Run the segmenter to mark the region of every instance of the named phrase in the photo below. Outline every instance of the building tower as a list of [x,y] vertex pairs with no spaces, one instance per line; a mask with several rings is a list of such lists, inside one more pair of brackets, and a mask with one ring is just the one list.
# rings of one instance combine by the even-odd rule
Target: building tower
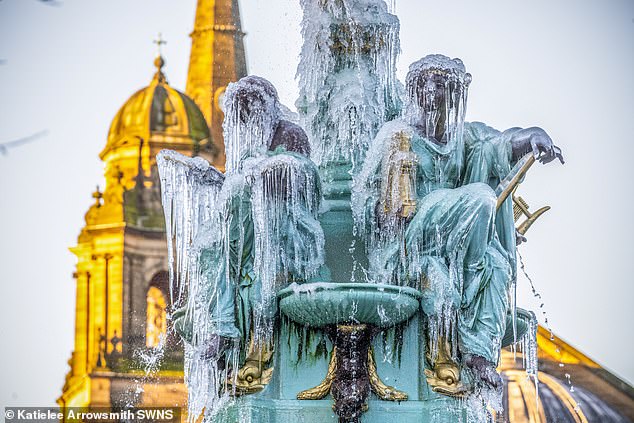
[[244,34],[241,29],[240,14],[237,0],[198,0],[194,29],[190,35],[192,39],[192,44],[186,88],[186,94],[196,102],[206,119],[210,128],[214,159],[212,163],[219,168],[224,168],[225,158],[222,130],[223,113],[221,109],[223,94],[228,83],[236,81],[247,74],[246,60],[243,40]]
[[[159,53],[155,60],[156,71],[149,85],[133,94],[118,111],[112,122],[105,147],[100,154],[105,166],[106,189],[93,193],[95,201],[85,216],[85,224],[72,251],[77,258],[75,343],[66,380],[58,404],[67,407],[141,405],[183,406],[186,396],[183,380],[182,353],[167,331],[166,311],[169,306],[167,251],[159,182],[155,158],[160,149],[168,148],[187,155],[200,155],[220,166],[224,166],[224,147],[221,136],[222,114],[213,95],[221,96],[227,83],[247,74],[237,0],[198,0],[188,80],[188,90],[195,93],[198,104],[189,96],[171,87],[163,71],[164,60],[160,53],[161,39],[157,40]],[[152,357],[153,351],[163,354],[150,383],[144,380],[144,357]],[[154,349],[163,339],[169,348]]]

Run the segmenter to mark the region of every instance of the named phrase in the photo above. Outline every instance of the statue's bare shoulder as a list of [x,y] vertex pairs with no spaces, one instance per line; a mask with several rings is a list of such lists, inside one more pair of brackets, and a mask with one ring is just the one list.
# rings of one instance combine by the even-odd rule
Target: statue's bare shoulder
[[287,151],[292,151],[306,156],[310,156],[310,146],[307,134],[299,125],[287,120],[280,120],[270,145],[269,149],[272,151],[280,146],[284,146]]

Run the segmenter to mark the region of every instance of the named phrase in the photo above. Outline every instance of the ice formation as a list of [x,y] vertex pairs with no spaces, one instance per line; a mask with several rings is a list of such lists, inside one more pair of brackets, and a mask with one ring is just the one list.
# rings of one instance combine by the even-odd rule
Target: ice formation
[[360,165],[370,142],[382,124],[400,112],[399,87],[395,74],[396,59],[400,49],[398,36],[399,22],[395,15],[390,14],[384,0],[300,0],[303,9],[302,32],[304,42],[297,73],[300,89],[300,96],[296,104],[300,115],[300,121],[309,135],[315,162],[319,165],[340,161],[350,161],[354,170]]
[[[198,259],[202,249],[200,239],[206,239],[205,245],[222,249],[226,235],[223,212],[218,201],[225,177],[202,158],[189,158],[173,151],[164,150],[156,157],[161,179],[162,199],[166,221],[166,234],[168,245],[171,301],[174,310],[184,310],[184,320],[191,322],[190,342],[185,343],[184,367],[185,381],[188,387],[188,415],[194,420],[206,408],[212,415],[228,397],[220,391],[221,383],[228,377],[227,366],[222,369],[217,360],[206,360],[202,358],[207,352],[209,336],[214,325],[211,315],[208,311],[218,299],[214,291],[215,286],[207,281],[204,274],[200,271]],[[235,366],[237,356],[235,349],[229,353]],[[221,283],[230,284],[228,279]],[[208,239],[211,234],[215,239]]]
[[[399,146],[399,138],[393,135],[397,134],[411,138],[413,134],[413,128],[403,120],[397,119],[382,126],[367,153],[361,171],[354,177],[352,195],[352,209],[356,227],[358,232],[366,242],[366,249],[370,255],[370,261],[371,265],[377,261],[371,257],[381,254],[384,248],[398,236],[402,236],[403,228],[395,213],[402,204],[394,204],[385,215],[385,220],[381,222],[381,230],[373,230],[377,216],[374,201],[384,193],[384,198],[394,198],[398,203],[400,196],[398,183],[391,186],[383,185],[381,181],[388,181],[391,171],[400,169],[402,162],[409,161],[414,165],[417,160],[410,152],[400,151]],[[385,207],[385,203],[378,206]],[[415,179],[415,174],[410,175]]]
[[[403,208],[403,204],[384,204],[391,199],[397,202],[410,194],[415,197],[417,192],[404,194],[402,190],[413,189],[413,184],[393,184],[387,188],[380,186],[380,181],[390,181],[391,173],[397,175],[402,171],[403,166],[409,166],[408,172],[410,180],[416,180],[417,158],[411,151],[411,145],[400,145],[413,138],[415,128],[424,130],[424,135],[428,138],[436,138],[439,126],[444,134],[442,145],[437,148],[442,155],[451,152],[452,158],[449,165],[457,165],[459,178],[463,160],[463,136],[468,86],[471,79],[460,59],[451,59],[441,55],[428,55],[410,66],[407,76],[407,85],[410,90],[403,118],[394,120],[383,125],[370,146],[361,171],[355,174],[352,195],[352,205],[356,228],[365,237],[367,250],[371,252],[382,251],[386,243],[393,241],[395,236],[402,235],[401,219],[396,218],[395,213]],[[439,186],[451,185],[447,179],[456,176],[445,170],[445,166],[434,166],[436,174],[427,179],[429,186],[419,190],[427,194]],[[378,217],[375,210],[368,209],[371,198],[381,197],[381,207],[388,211],[385,215],[386,221],[381,222],[381,230],[366,231]],[[430,74],[438,73],[442,75],[442,85],[432,78],[422,78],[423,73]],[[436,101],[445,101],[445,114],[441,116],[440,108]],[[391,192],[378,192],[389,188]]]
[[[443,151],[454,151],[454,162],[462,164],[464,125],[469,84],[471,83],[471,75],[467,73],[461,60],[457,58],[451,59],[443,55],[434,54],[426,56],[418,61],[411,64],[405,80],[408,87],[408,101],[405,108],[405,119],[412,125],[423,129],[425,135],[428,139],[439,137],[439,129],[444,132],[443,139],[439,140],[445,145]],[[436,175],[437,182],[444,182],[449,175],[443,173]],[[441,113],[438,101],[444,102],[445,114]],[[435,78],[434,74],[442,75],[441,83]],[[431,75],[431,77],[421,78],[423,74]]]
[[[300,0],[304,13],[302,28],[304,41],[298,73],[300,85],[299,120],[307,130],[316,165],[350,164],[353,178],[352,205],[356,233],[362,235],[369,258],[368,279],[402,285],[420,284],[427,323],[426,340],[432,362],[438,357],[443,340],[449,340],[453,350],[442,352],[459,361],[457,330],[465,276],[466,238],[455,239],[450,254],[429,253],[429,238],[411,242],[405,258],[406,226],[415,213],[407,216],[408,200],[423,197],[443,188],[457,188],[462,181],[464,120],[470,77],[460,60],[433,54],[411,65],[408,75],[409,100],[400,119],[402,87],[395,77],[395,64],[399,49],[399,23],[384,0]],[[189,158],[167,150],[158,155],[168,246],[173,306],[189,325],[185,353],[185,377],[189,393],[189,417],[195,420],[204,409],[207,422],[229,401],[228,385],[235,386],[241,348],[252,339],[257,346],[271,343],[276,321],[276,293],[288,284],[297,292],[303,292],[302,283],[310,280],[324,263],[324,233],[318,220],[321,200],[321,180],[314,163],[304,155],[288,151],[275,135],[283,121],[296,119],[279,103],[274,87],[263,78],[249,77],[228,86],[225,96],[223,129],[226,147],[226,177],[200,158]],[[437,152],[450,156],[449,165],[428,165],[434,171],[416,188],[419,159],[409,144],[417,131],[428,139],[438,138]],[[498,407],[499,392],[482,386],[470,397],[463,400],[473,412],[473,421],[485,421],[486,405]],[[537,384],[536,321],[533,315],[527,335],[519,341],[527,373]],[[226,299],[247,289],[249,298],[240,305],[247,321],[221,313],[235,306]],[[468,228],[475,220],[470,195],[466,195],[460,225]],[[436,247],[447,242],[447,227],[437,223],[429,232],[435,231]],[[384,351],[385,360],[392,360],[400,349],[395,343]],[[419,77],[423,74],[443,74],[441,79]],[[378,315],[388,321],[388,311],[379,308]],[[386,264],[386,257],[401,257]],[[229,340],[221,349],[221,338]],[[354,312],[345,320],[355,320]],[[418,280],[407,280],[413,274]]]
[[522,352],[523,365],[529,378],[533,379],[535,386],[537,396],[539,384],[538,379],[538,367],[537,344],[537,330],[538,324],[536,316],[531,312],[531,316],[528,323],[528,330],[527,332],[520,341],[520,349]]
[[[207,421],[226,404],[229,397],[225,382],[236,378],[240,353],[251,339],[258,345],[271,343],[273,332],[277,291],[292,281],[305,281],[315,273],[324,260],[324,235],[316,218],[321,198],[320,180],[315,165],[305,156],[284,148],[306,153],[298,127],[280,122],[282,112],[274,89],[268,81],[250,76],[230,85],[226,93],[224,132],[227,149],[227,172],[226,177],[201,158],[189,158],[173,151],[163,150],[157,158],[162,188],[162,198],[166,220],[173,315],[180,332],[187,341],[185,347],[185,378],[188,388],[189,415],[193,420],[204,410]],[[246,316],[236,316],[235,309],[241,309]],[[282,133],[272,143],[280,127]],[[237,296],[247,299],[237,304]]]
[[254,266],[258,280],[261,300],[256,302],[254,312],[254,333],[256,344],[270,342],[272,335],[277,291],[292,282],[304,282],[312,276],[324,262],[324,233],[317,219],[321,196],[319,176],[311,162],[299,155],[283,154],[259,157],[245,162],[245,172],[252,194],[251,200],[255,237]]
[[[493,380],[500,377],[474,373],[483,372],[495,373],[494,366],[497,356],[491,345],[499,345],[502,335],[492,330],[490,345],[484,348],[476,338],[485,334],[471,335],[469,321],[479,311],[468,309],[479,301],[473,293],[481,278],[491,278],[483,290],[491,290],[499,301],[488,304],[503,321],[507,308],[508,281],[512,281],[511,314],[515,314],[514,288],[515,270],[502,270],[514,266],[514,244],[506,250],[491,231],[501,230],[493,225],[495,197],[491,184],[496,175],[490,176],[488,166],[498,166],[501,180],[510,170],[503,146],[508,145],[499,132],[476,125],[471,126],[467,145],[464,121],[468,88],[471,78],[460,60],[438,55],[430,55],[411,65],[407,78],[408,100],[403,117],[384,124],[371,144],[360,172],[354,175],[352,206],[357,231],[364,238],[369,257],[371,279],[385,281],[399,285],[419,286],[423,296],[421,302],[426,319],[427,347],[432,364],[440,354],[439,347],[448,340],[453,350],[441,352],[458,364],[467,344],[491,364],[487,367],[473,371],[476,379]],[[536,380],[536,321],[531,321],[529,333],[521,340],[527,373]],[[495,408],[501,407],[499,390],[477,383],[475,398]],[[484,259],[468,255],[474,240],[482,247]],[[513,223],[505,213],[502,221]],[[477,272],[488,267],[497,271]],[[480,148],[488,153],[472,153]]]
[[226,169],[228,174],[239,171],[240,163],[246,158],[261,154],[267,150],[283,112],[275,89],[272,84],[262,78],[255,76],[249,76],[241,79],[238,83],[230,83],[225,91],[224,104],[225,118],[223,122],[223,135],[225,140],[226,156]]
[[159,169],[161,181],[162,200],[166,222],[166,235],[169,253],[168,260],[170,280],[176,282],[171,285],[171,304],[180,304],[183,300],[191,280],[196,278],[195,271],[196,252],[191,248],[195,239],[203,233],[203,229],[213,220],[218,220],[219,216],[216,206],[219,195],[225,176],[200,157],[190,158],[169,150],[162,150],[157,157],[157,164]]

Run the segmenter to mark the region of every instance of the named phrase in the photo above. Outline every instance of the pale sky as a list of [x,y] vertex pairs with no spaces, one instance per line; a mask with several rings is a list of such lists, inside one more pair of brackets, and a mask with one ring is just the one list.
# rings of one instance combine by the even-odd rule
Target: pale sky
[[[631,163],[634,156],[634,142],[629,129],[634,113],[634,2],[626,0],[478,0],[397,0],[397,13],[401,20],[401,47],[398,74],[402,80],[409,64],[430,52],[462,58],[472,77],[466,120],[479,120],[499,129],[515,126],[542,126],[565,153],[566,165],[535,166],[520,190],[533,209],[549,204],[553,207],[528,233],[529,242],[519,248],[544,302],[554,332],[631,384],[634,380],[633,342],[631,324],[634,319],[633,232]],[[75,290],[72,275],[76,261],[67,248],[75,245],[96,184],[103,186],[103,166],[97,155],[105,144],[110,121],[129,95],[151,82],[155,49],[152,41],[160,31],[169,43],[163,48],[168,80],[174,88],[184,90],[196,1],[186,0],[58,0],[55,7],[33,0],[1,0],[0,5],[0,144],[47,129],[49,135],[0,155],[0,376],[0,405],[50,406],[61,391],[73,346]],[[298,0],[240,0],[250,72],[272,80],[286,105],[292,106],[298,93],[294,78],[300,45]],[[519,278],[519,305],[540,312],[525,279]]]

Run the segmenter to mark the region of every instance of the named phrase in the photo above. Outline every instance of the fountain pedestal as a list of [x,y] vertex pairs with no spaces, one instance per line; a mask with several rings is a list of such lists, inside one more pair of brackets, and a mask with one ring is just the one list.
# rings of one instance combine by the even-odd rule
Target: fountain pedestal
[[[302,284],[294,284],[278,292],[281,327],[275,340],[272,378],[262,391],[237,398],[214,422],[232,423],[236,421],[282,423],[299,421],[305,423],[350,422],[383,423],[397,418],[399,423],[455,423],[472,421],[474,407],[484,409],[484,405],[472,404],[436,391],[429,385],[427,374],[434,371],[425,361],[426,343],[419,303],[420,293],[412,288],[381,284],[350,282],[363,276],[359,268],[368,268],[362,241],[354,233],[350,197],[349,164],[338,164],[325,169],[324,200],[326,210],[319,218],[325,237],[325,265],[314,282]],[[517,339],[526,331],[529,314],[518,310]],[[509,319],[503,345],[513,343],[513,332]],[[342,283],[320,281],[346,281]]]
[[410,319],[418,311],[420,293],[411,288],[377,284],[353,283],[313,283],[300,286],[295,286],[282,290],[279,294],[281,311],[295,323],[313,328],[323,329],[334,345],[328,372],[324,380],[314,388],[298,393],[297,399],[322,399],[330,393],[334,400],[333,409],[341,422],[356,423],[367,406],[366,401],[371,389],[381,400],[402,401],[407,399],[407,394],[384,384],[378,376],[371,346],[372,338],[383,329],[393,327]]

